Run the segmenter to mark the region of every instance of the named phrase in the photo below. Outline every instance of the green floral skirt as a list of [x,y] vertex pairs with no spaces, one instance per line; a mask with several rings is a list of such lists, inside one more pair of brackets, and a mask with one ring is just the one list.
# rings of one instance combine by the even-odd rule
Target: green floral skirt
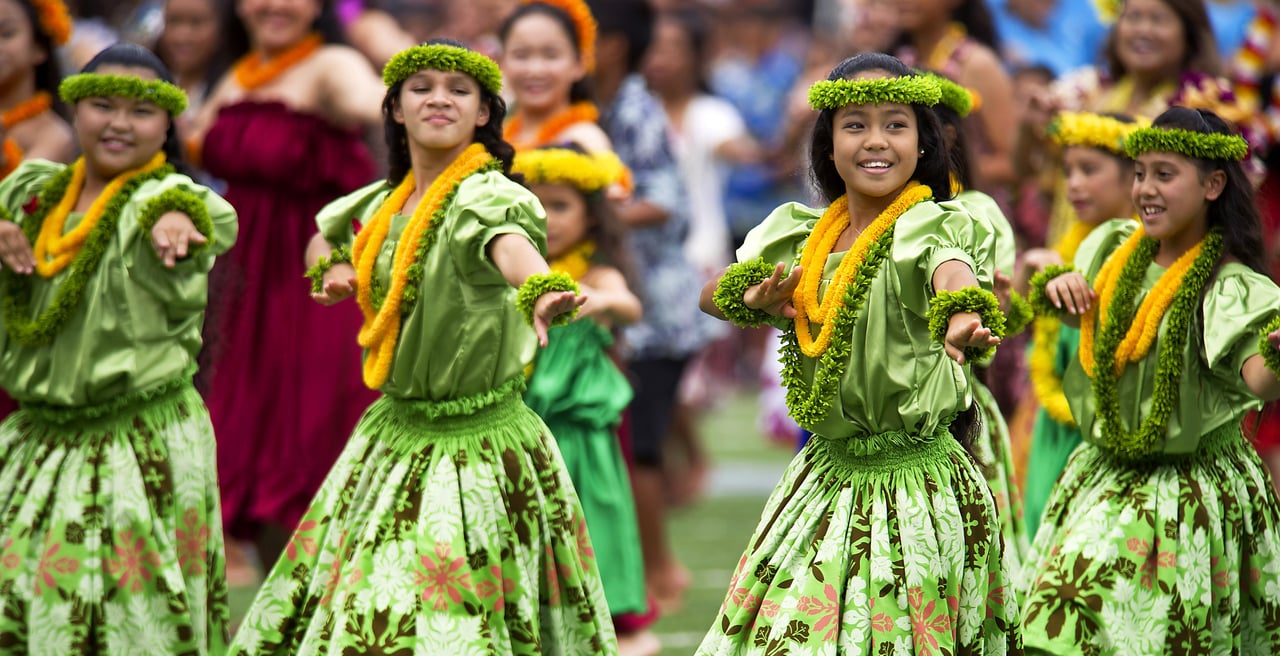
[[985,385],[975,382],[973,387],[975,401],[981,420],[980,432],[973,446],[972,452],[979,469],[992,492],[1006,547],[1005,551],[1011,572],[1019,572],[1029,547],[1029,539],[1023,517],[1022,497],[1016,479],[1012,458],[1012,450],[1008,426],[992,393]]
[[228,613],[214,435],[206,408],[189,381],[178,381],[148,393],[127,396],[103,407],[53,408],[28,404],[0,425],[0,652],[9,656],[33,654],[128,654],[221,655],[226,647]]
[[303,519],[286,550],[266,580],[232,643],[232,654],[583,654],[616,653],[615,638],[581,508],[554,442],[540,419],[521,402],[518,389],[481,408],[469,403],[468,414],[440,415],[440,404],[381,397],[368,409]]
[[762,519],[736,569],[718,617],[698,650],[698,654],[904,654],[937,655],[1018,653],[1021,645],[1009,569],[991,494],[971,458],[944,429],[933,435],[921,436],[898,432],[846,440],[831,440],[815,435],[795,458],[765,508]]
[[1241,436],[1238,425],[1229,425],[1205,437],[1197,454],[1179,460],[1134,466],[1113,459],[1102,449],[1087,443],[1077,448],[1052,495],[1028,560],[1024,631],[1027,650],[1055,654],[1163,655],[1171,653],[1280,654],[1280,508],[1269,476],[1253,448]]

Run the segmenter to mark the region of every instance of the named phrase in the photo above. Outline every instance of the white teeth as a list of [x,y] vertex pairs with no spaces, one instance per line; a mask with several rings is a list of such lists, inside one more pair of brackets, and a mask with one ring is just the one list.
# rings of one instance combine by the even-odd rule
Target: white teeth
[[1157,207],[1143,207],[1143,214],[1149,216],[1157,214],[1163,211],[1163,208]]
[[888,162],[876,161],[874,162],[865,162],[860,165],[866,168],[887,168],[891,165]]

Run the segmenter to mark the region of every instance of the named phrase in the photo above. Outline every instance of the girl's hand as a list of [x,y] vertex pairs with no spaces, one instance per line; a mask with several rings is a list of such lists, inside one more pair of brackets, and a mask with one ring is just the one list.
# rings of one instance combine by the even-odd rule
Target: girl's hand
[[773,274],[770,278],[747,289],[744,293],[743,301],[748,308],[762,310],[772,315],[787,318],[794,318],[797,314],[791,299],[800,281],[802,267],[798,266],[793,267],[787,276],[783,279],[784,264],[780,263],[775,266]]
[[534,327],[540,348],[547,345],[547,333],[550,326],[555,319],[561,315],[571,312],[574,308],[582,306],[587,300],[587,295],[577,295],[570,291],[548,292],[541,295],[534,304]]
[[334,265],[325,272],[322,281],[322,291],[318,293],[312,293],[310,298],[323,305],[333,305],[353,295],[357,287],[357,273],[353,266],[347,262]]
[[998,300],[1001,311],[1007,312],[1011,304],[1012,280],[1008,275],[1000,271],[996,271],[993,280],[993,291]]
[[947,355],[960,364],[965,364],[964,350],[969,347],[983,349],[997,345],[1001,342],[1000,338],[993,335],[989,328],[984,327],[979,314],[966,312],[958,312],[950,317],[948,328],[944,342],[944,347]]
[[187,256],[189,244],[203,244],[207,242],[207,238],[197,230],[189,217],[184,213],[176,211],[170,211],[163,215],[156,223],[152,229],[152,241],[158,257],[162,260],[167,268],[173,268],[178,260]]
[[1072,314],[1079,315],[1083,314],[1089,310],[1096,295],[1085,278],[1081,273],[1072,271],[1061,275],[1053,279],[1046,285],[1045,292],[1047,296],[1057,309],[1065,308]]
[[31,246],[21,229],[16,223],[9,221],[0,221],[0,262],[16,273],[24,275],[30,274],[34,271],[35,261]]
[[1023,266],[1030,268],[1032,273],[1038,273],[1042,271],[1047,267],[1053,265],[1062,265],[1063,261],[1059,253],[1051,249],[1042,248],[1028,250],[1023,257],[1022,262]]

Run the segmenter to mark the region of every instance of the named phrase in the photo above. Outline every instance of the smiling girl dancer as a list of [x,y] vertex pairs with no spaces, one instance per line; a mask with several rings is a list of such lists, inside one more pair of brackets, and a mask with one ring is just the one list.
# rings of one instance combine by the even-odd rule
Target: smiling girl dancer
[[978,470],[947,427],[972,404],[966,364],[996,345],[1005,320],[991,291],[994,239],[986,223],[936,204],[950,197],[948,154],[932,107],[941,97],[936,81],[916,76],[897,59],[874,52],[847,59],[810,89],[810,103],[821,112],[812,137],[812,175],[831,206],[823,211],[792,203],[780,207],[749,235],[734,266],[703,290],[702,309],[744,325],[774,324],[784,329],[784,376],[791,415],[815,434],[793,462],[769,502],[734,575],[720,615],[699,649],[700,654],[772,653],[801,647],[814,653],[951,652],[1006,653],[1020,647],[1016,609],[992,496]]

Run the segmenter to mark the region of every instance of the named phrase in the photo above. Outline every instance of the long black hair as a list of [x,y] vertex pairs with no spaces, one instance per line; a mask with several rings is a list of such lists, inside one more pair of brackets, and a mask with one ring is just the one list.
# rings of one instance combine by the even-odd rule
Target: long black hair
[[[144,68],[153,71],[160,80],[173,84],[174,80],[168,69],[154,53],[144,47],[128,42],[118,42],[97,53],[81,70],[85,73],[96,72],[100,67],[110,65]],[[163,147],[168,163],[181,173],[190,174],[185,158],[182,143],[177,135],[175,117],[171,115]]]
[[[558,7],[540,2],[536,1],[521,5],[501,24],[498,35],[505,49],[510,31],[519,20],[530,15],[544,15],[550,17],[563,31],[567,35],[575,53],[580,59],[583,55],[578,28],[570,16],[563,10]],[[585,75],[570,86],[569,95],[569,103],[588,102],[595,102],[594,86],[590,75]]]
[[[393,118],[405,80],[401,80],[389,88],[384,96],[382,108],[385,141],[388,152],[388,183],[394,186],[400,182],[412,168],[406,127]],[[507,112],[506,104],[501,96],[492,92],[477,81],[481,102],[489,108],[489,118],[485,125],[476,128],[473,142],[483,144],[490,154],[501,162],[504,174],[511,176],[511,167],[515,152],[513,147],[503,137],[503,125]],[[446,45],[461,48],[468,48],[458,41],[445,38],[428,40],[422,45]]]
[[[1206,176],[1215,171],[1222,171],[1227,179],[1220,196],[1208,203],[1206,221],[1208,228],[1221,227],[1224,236],[1223,252],[1263,275],[1269,275],[1263,255],[1265,251],[1262,233],[1260,213],[1255,202],[1253,190],[1241,162],[1227,159],[1193,159],[1201,176]],[[1153,128],[1179,129],[1204,134],[1237,134],[1230,124],[1211,111],[1172,106],[1153,121]]]
[[45,60],[36,66],[34,72],[34,81],[37,90],[44,91],[50,94],[54,111],[65,118],[69,117],[69,113],[59,97],[58,89],[63,77],[58,62],[56,47],[50,36],[42,27],[36,10],[31,0],[23,0],[18,3],[27,19],[32,32],[33,43],[45,51]]
[[[919,158],[912,179],[929,186],[936,200],[951,199],[950,182],[950,165],[941,124],[933,110],[929,106],[913,104],[911,106],[917,120],[919,147],[926,152]],[[829,203],[846,193],[846,182],[840,177],[834,161],[833,122],[837,109],[827,109],[820,113],[814,126],[810,148],[810,167],[813,183]],[[914,76],[913,70],[891,55],[871,52],[858,54],[844,60],[833,69],[827,79],[832,80],[848,79],[862,72],[880,70],[896,77]]]

